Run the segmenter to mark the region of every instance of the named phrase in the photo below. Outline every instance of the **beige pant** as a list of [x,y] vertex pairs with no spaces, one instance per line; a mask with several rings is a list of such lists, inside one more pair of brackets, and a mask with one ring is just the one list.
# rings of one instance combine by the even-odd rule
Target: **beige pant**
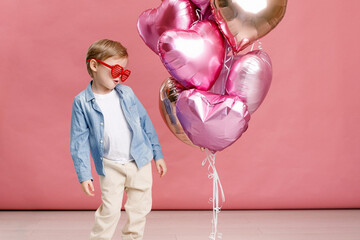
[[107,159],[103,159],[106,177],[102,176],[99,177],[102,196],[102,203],[95,213],[95,223],[90,234],[90,240],[110,240],[114,234],[117,225],[120,218],[124,189],[127,195],[127,200],[125,204],[125,210],[128,216],[128,220],[122,230],[122,240],[139,240],[143,238],[146,219],[146,215],[151,211],[152,203],[151,189],[152,187],[152,176],[151,163],[149,163],[140,169],[138,169],[134,161],[124,164],[117,163]]

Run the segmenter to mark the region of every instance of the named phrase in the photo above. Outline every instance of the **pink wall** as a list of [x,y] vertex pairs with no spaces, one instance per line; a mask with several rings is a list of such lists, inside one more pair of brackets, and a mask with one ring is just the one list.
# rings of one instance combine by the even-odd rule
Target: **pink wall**
[[[100,191],[95,171],[96,198],[86,197],[82,192],[76,177],[69,151],[69,140],[71,105],[74,96],[88,85],[89,79],[83,60],[88,47],[93,41],[103,38],[119,39],[128,47],[133,75],[127,83],[132,87],[147,109],[158,132],[169,170],[167,176],[161,180],[154,172],[154,209],[208,209],[212,207],[208,202],[212,189],[206,168],[200,166],[205,154],[180,142],[172,135],[163,122],[158,107],[158,93],[160,84],[169,75],[156,55],[148,49],[137,34],[136,25],[137,17],[145,10],[159,5],[161,0],[137,1],[110,0],[106,1],[70,0],[53,1],[37,0],[26,1],[12,0],[1,0],[0,5],[0,74],[0,209],[95,209],[100,203]],[[360,85],[356,64],[360,63],[359,31],[357,25],[360,21],[358,11],[360,3],[356,1],[305,1],[289,1],[286,15],[278,27],[262,40],[264,50],[268,52],[273,62],[274,78],[268,95],[263,104],[252,117],[248,131],[232,146],[217,154],[217,166],[226,196],[225,209],[306,208],[347,208],[360,207],[360,101],[359,97]]]

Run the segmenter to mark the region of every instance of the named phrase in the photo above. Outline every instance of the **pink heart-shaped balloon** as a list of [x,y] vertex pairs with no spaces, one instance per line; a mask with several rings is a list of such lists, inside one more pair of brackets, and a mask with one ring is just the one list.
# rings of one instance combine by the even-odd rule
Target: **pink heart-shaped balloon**
[[190,89],[182,92],[179,96],[176,105],[176,110],[177,116],[184,130],[187,135],[195,145],[206,148],[214,152],[223,150],[224,149],[232,144],[246,131],[250,117],[247,110],[247,106],[236,96],[228,96],[211,93],[194,89]]
[[164,33],[159,39],[159,54],[163,63],[171,75],[186,88],[196,88],[202,90],[207,90],[211,88],[219,75],[223,64],[225,50],[223,37],[219,31],[215,22],[209,20],[206,20],[195,23],[189,30],[171,30]]
[[249,113],[251,114],[256,111],[263,101],[270,87],[272,76],[272,67],[271,60],[268,54],[261,50],[255,50],[243,55],[230,56],[226,56],[223,68],[218,78],[211,89],[208,91],[219,94],[226,94],[239,97],[243,102],[247,104]]
[[139,17],[137,25],[138,31],[145,44],[151,48],[154,52],[158,54],[158,39],[165,31],[175,29],[189,29],[194,22],[198,19],[197,15],[195,11],[195,6],[188,0],[164,0],[159,7],[155,9],[151,9],[144,12]]
[[243,102],[247,104],[249,113],[253,114],[263,101],[270,87],[271,82],[272,78],[272,67],[271,60],[268,54],[260,50],[256,50],[240,56],[236,56],[233,58],[231,67],[226,84],[226,90],[227,94],[234,96],[238,96]]

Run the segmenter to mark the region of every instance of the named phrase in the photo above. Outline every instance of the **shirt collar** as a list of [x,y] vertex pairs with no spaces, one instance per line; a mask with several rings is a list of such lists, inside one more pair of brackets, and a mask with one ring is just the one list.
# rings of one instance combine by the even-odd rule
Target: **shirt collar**
[[[87,87],[85,91],[86,99],[86,101],[90,101],[95,98],[94,94],[91,87],[93,81],[90,81],[90,82]],[[124,86],[121,84],[117,84],[115,88],[115,90],[119,93],[120,97],[122,97]]]
[[91,86],[93,81],[90,81],[90,82],[87,87],[85,91],[86,101],[90,101],[95,98],[95,97],[92,90]]

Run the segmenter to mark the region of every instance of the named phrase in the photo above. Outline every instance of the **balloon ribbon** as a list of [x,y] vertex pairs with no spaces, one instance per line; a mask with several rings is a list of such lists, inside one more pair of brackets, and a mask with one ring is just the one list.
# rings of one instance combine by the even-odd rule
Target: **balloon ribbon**
[[[209,237],[209,239],[214,240],[216,240],[217,237],[221,239],[222,238],[222,234],[217,232],[218,215],[221,210],[222,205],[225,201],[225,197],[223,189],[216,169],[215,164],[215,153],[210,152],[207,148],[205,150],[207,157],[203,160],[202,165],[203,167],[208,161],[209,165],[208,168],[209,172],[208,177],[213,180],[213,195],[211,199],[210,197],[210,202],[212,202],[213,206],[212,232]],[[221,202],[221,206],[219,206],[219,196],[220,192],[222,197]]]

